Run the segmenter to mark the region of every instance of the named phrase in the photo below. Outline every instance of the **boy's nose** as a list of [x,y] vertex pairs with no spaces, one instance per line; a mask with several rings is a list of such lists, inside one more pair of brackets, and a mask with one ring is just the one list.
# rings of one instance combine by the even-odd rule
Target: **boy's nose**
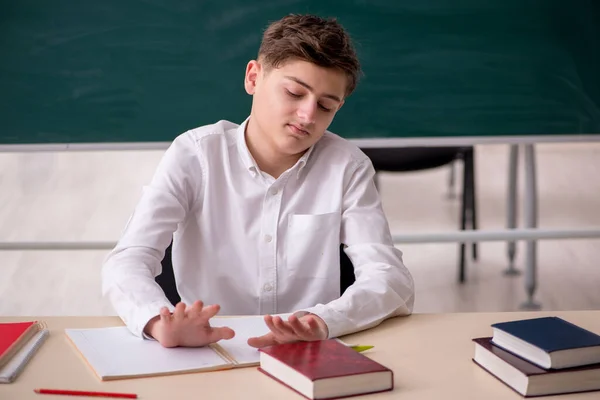
[[305,124],[311,124],[315,122],[316,109],[316,105],[312,102],[303,102],[298,109],[297,114],[301,122]]

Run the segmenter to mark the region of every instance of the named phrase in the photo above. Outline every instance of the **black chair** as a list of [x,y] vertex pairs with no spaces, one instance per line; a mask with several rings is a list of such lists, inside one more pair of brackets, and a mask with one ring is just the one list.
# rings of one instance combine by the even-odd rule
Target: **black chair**
[[[181,301],[181,298],[176,287],[172,261],[172,241],[165,252],[164,258],[161,262],[163,272],[154,279],[162,289],[170,302],[175,305]],[[354,268],[351,261],[343,250],[343,244],[340,247],[340,293],[344,293],[347,288],[354,283],[355,279]]]
[[[371,160],[376,171],[399,172],[408,172],[436,168],[450,164],[458,160],[463,161],[463,179],[462,200],[460,222],[460,230],[466,230],[468,225],[473,229],[477,229],[475,183],[474,154],[474,147],[469,146],[465,147],[413,147],[391,148],[367,148],[361,149]],[[465,281],[465,256],[466,248],[465,243],[461,243],[459,257],[459,274],[458,278],[461,283]],[[472,259],[477,260],[477,243],[472,243]],[[378,184],[376,174],[376,185]]]

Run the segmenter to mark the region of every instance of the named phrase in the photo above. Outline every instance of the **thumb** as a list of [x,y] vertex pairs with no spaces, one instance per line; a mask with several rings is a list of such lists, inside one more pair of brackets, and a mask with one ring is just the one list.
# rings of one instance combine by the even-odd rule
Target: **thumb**
[[248,339],[247,343],[252,347],[259,348],[273,345],[277,344],[273,333],[271,332],[259,337],[252,337]]
[[216,328],[211,328],[211,330],[208,335],[209,336],[209,340],[213,343],[223,339],[227,340],[232,338],[235,336],[235,332],[230,328],[226,327],[214,327]]

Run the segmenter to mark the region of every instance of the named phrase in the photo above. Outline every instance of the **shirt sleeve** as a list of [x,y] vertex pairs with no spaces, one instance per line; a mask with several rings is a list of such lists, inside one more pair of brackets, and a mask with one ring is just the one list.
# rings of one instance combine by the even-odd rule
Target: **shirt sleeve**
[[342,207],[341,242],[346,245],[345,250],[353,264],[356,280],[344,293],[341,297],[326,304],[318,304],[313,307],[301,310],[297,315],[312,313],[322,318],[328,326],[330,339],[336,337],[373,327],[390,317],[412,314],[414,302],[414,284],[412,276],[403,263],[401,251],[394,247],[389,225],[382,208],[380,198],[374,182],[375,171],[370,160],[366,158],[358,163],[351,176],[345,190]]
[[141,196],[115,248],[107,256],[102,267],[102,285],[103,295],[108,298],[117,313],[132,333],[140,337],[147,322],[159,313],[160,308],[166,306],[172,313],[174,308],[154,278],[162,272],[161,262],[165,251],[171,241],[179,223],[185,220],[191,208],[197,205],[198,193],[202,179],[202,168],[196,151],[195,142],[190,135],[184,134],[176,138],[164,154],[149,185],[144,188]]

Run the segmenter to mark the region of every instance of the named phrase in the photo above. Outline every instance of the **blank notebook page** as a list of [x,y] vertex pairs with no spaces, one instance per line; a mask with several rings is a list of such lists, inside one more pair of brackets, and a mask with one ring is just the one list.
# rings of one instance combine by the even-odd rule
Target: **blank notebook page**
[[[217,344],[230,354],[240,365],[259,363],[260,359],[260,353],[257,349],[252,347],[247,344],[247,340],[251,337],[257,337],[266,334],[270,331],[265,322],[263,316],[246,316],[242,317],[220,318],[215,318],[210,321],[211,325],[220,327],[224,326],[235,330],[235,337],[229,340],[220,340]],[[291,314],[277,314],[285,320]]]
[[172,373],[209,368],[226,366],[230,364],[208,347],[194,348],[164,348],[157,341],[141,339],[135,336],[125,327],[111,327],[99,329],[65,329],[66,333],[100,377],[113,376],[155,375]]

